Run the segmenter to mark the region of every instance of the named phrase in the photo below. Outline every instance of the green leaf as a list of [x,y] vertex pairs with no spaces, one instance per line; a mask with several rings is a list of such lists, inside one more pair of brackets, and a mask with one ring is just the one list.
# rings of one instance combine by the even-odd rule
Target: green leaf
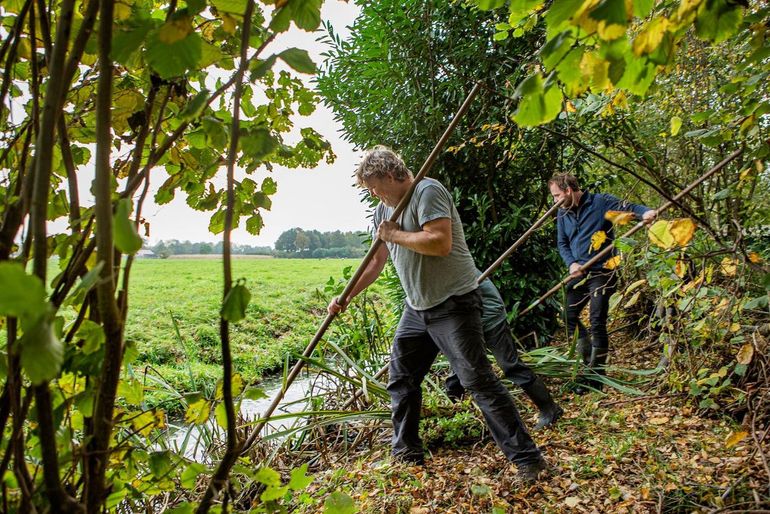
[[261,191],[266,195],[274,195],[277,191],[277,183],[270,177],[266,177],[263,181],[261,187]]
[[272,203],[270,199],[265,193],[261,192],[256,192],[252,197],[252,202],[255,207],[270,210]]
[[280,476],[278,472],[268,467],[262,467],[255,473],[254,480],[255,480],[269,487],[280,487],[281,483]]
[[138,234],[135,226],[129,217],[132,210],[132,201],[126,197],[118,201],[113,219],[114,229],[114,242],[117,249],[121,252],[127,254],[134,254],[141,248],[143,243],[141,238]]
[[240,321],[246,317],[246,309],[250,300],[251,295],[247,288],[240,281],[231,288],[224,300],[220,313],[221,317],[226,320],[234,323]]
[[225,430],[226,430],[228,425],[225,405],[224,401],[217,404],[215,411],[215,419],[218,426]]
[[190,121],[198,118],[206,106],[209,98],[209,92],[207,89],[203,89],[191,100],[187,102],[187,103],[177,117],[183,121]]
[[90,320],[84,320],[83,322],[76,332],[75,337],[78,340],[83,340],[82,352],[87,355],[93,353],[99,349],[105,341],[106,338],[102,326]]
[[244,397],[245,399],[254,400],[258,400],[268,398],[268,396],[262,388],[256,387],[250,387],[245,390]]
[[53,320],[53,313],[49,312],[39,317],[29,330],[25,332],[19,343],[21,350],[21,365],[32,383],[38,385],[46,382],[57,376],[63,361],[64,353],[63,345],[56,332]]
[[508,22],[511,26],[515,26],[544,2],[541,0],[511,0],[509,8],[510,13]]
[[183,75],[189,70],[195,69],[201,60],[202,54],[201,38],[198,34],[192,33],[179,41],[169,44],[163,43],[159,38],[159,31],[155,31],[149,36],[146,48],[145,57],[148,63],[158,74],[161,78],[166,79]]
[[272,55],[267,58],[263,60],[258,60],[252,65],[251,70],[251,75],[250,77],[251,81],[254,81],[263,77],[267,74],[267,73],[273,66],[277,59],[278,55]]
[[149,466],[151,471],[155,478],[162,478],[172,470],[172,465],[171,458],[172,460],[171,452],[167,450],[161,451],[152,452],[149,457]]
[[561,110],[562,102],[562,96],[561,92],[558,88],[553,86],[545,90],[543,84],[543,78],[538,74],[526,78],[519,87],[516,93],[522,97],[517,110],[512,119],[518,124],[522,126],[534,126],[542,124],[552,120],[558,115]]
[[633,12],[635,16],[641,18],[645,18],[651,11],[654,5],[655,0],[633,0]]
[[111,49],[111,57],[117,62],[121,64],[127,65],[131,57],[141,46],[144,42],[149,32],[153,29],[155,25],[151,19],[139,19],[131,21],[129,26],[115,31],[112,42]]
[[307,31],[315,31],[320,26],[321,16],[321,8],[322,0],[289,0],[292,10],[292,18],[299,29]]
[[263,219],[259,213],[255,213],[247,219],[246,224],[246,229],[249,234],[255,235],[259,235],[260,232],[264,225]]
[[138,406],[144,401],[144,388],[142,383],[140,380],[132,379],[128,380],[124,379],[119,382],[118,389],[118,395],[123,397],[128,404]]
[[211,0],[210,4],[216,8],[218,12],[222,13],[235,14],[243,18],[248,0]]
[[277,55],[288,64],[292,68],[301,73],[312,74],[316,73],[316,66],[309,56],[308,52],[306,50],[295,48],[290,48]]
[[210,66],[221,62],[228,57],[217,47],[203,40],[201,41],[201,57],[197,64],[197,68],[204,69]]
[[743,14],[741,6],[736,2],[728,0],[706,0],[700,4],[695,22],[696,34],[700,37],[717,43],[725,40],[735,33],[739,26],[743,18]]
[[200,463],[194,463],[189,464],[182,473],[180,478],[182,487],[188,490],[193,490],[197,483],[197,477],[202,473],[206,472],[206,466]]
[[476,4],[480,10],[490,10],[499,8],[505,5],[506,0],[476,0]]
[[545,19],[547,27],[547,36],[549,38],[567,28],[568,22],[572,18],[573,14],[579,10],[583,4],[585,0],[560,0],[552,3],[546,14]]
[[288,490],[287,485],[282,487],[268,487],[260,496],[261,502],[269,502],[278,500],[282,498],[287,494]]
[[273,18],[270,23],[269,28],[272,32],[279,33],[285,32],[289,28],[292,16],[291,4],[287,4],[273,12]]
[[41,280],[36,276],[28,275],[20,264],[9,262],[0,262],[0,302],[0,316],[38,318],[46,312],[47,306],[45,288]]
[[550,70],[559,64],[562,59],[571,49],[573,40],[571,31],[564,31],[546,42],[539,52],[541,59],[547,70]]
[[246,131],[240,138],[240,144],[243,151],[251,158],[257,161],[262,161],[278,147],[278,141],[271,133],[269,129],[263,128],[257,128]]
[[224,229],[224,222],[226,210],[223,208],[213,214],[210,220],[208,229],[211,233],[216,234],[222,233]]
[[357,509],[351,497],[345,493],[341,492],[334,492],[326,498],[324,505],[324,514],[355,514]]
[[308,466],[307,462],[298,468],[293,469],[290,473],[290,479],[288,485],[289,488],[295,491],[303,490],[314,480],[312,476],[306,476]]

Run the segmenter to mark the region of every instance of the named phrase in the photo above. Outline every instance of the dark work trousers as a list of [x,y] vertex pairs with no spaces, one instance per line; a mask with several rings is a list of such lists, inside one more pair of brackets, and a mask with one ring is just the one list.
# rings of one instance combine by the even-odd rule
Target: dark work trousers
[[578,277],[567,283],[566,296],[566,319],[569,335],[573,337],[577,328],[579,338],[587,338],[589,333],[578,317],[587,303],[589,303],[590,334],[592,346],[604,349],[608,349],[607,321],[609,306],[609,300],[616,288],[617,278],[615,273],[603,273],[591,272],[587,277]]
[[418,434],[422,394],[420,385],[440,350],[445,355],[461,383],[472,395],[482,412],[494,440],[509,460],[518,464],[529,464],[541,460],[540,452],[526,430],[510,395],[493,371],[484,350],[481,320],[481,298],[477,290],[463,295],[451,297],[439,305],[419,312],[406,305],[398,326],[391,351],[388,390],[391,397],[393,430],[392,451],[395,456],[411,457],[423,454],[422,442]]
[[[509,326],[505,320],[494,327],[483,332],[487,348],[493,355],[503,372],[504,376],[520,387],[525,387],[531,384],[536,378],[535,373],[519,359],[518,351]],[[464,390],[456,373],[452,372],[445,382],[447,394],[456,397],[460,397],[464,394]]]

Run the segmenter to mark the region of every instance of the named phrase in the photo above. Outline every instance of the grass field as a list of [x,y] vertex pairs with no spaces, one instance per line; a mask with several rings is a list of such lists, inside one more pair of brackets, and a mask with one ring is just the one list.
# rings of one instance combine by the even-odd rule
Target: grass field
[[[137,260],[133,266],[130,288],[126,340],[135,342],[139,355],[133,364],[136,372],[143,372],[149,366],[167,382],[181,392],[212,386],[221,375],[221,352],[219,342],[219,310],[222,292],[222,262],[218,259]],[[233,279],[244,278],[252,296],[247,311],[247,318],[231,327],[231,340],[235,371],[242,374],[247,383],[258,380],[266,374],[281,368],[287,355],[299,353],[310,340],[325,316],[326,298],[322,291],[329,277],[341,278],[345,267],[358,265],[360,259],[235,259],[233,263]],[[172,315],[176,320],[181,338],[176,336]]]

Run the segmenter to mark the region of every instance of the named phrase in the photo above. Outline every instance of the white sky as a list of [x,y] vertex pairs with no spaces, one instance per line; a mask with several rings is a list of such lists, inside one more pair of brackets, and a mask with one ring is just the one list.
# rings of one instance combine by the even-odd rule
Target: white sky
[[[253,236],[240,227],[231,236],[234,243],[264,246],[272,245],[281,233],[296,226],[305,229],[354,231],[367,229],[366,206],[359,201],[358,189],[354,187],[353,174],[361,154],[339,136],[340,126],[334,120],[330,110],[321,104],[310,117],[297,117],[296,127],[311,126],[329,141],[337,158],[333,165],[321,163],[314,169],[288,169],[276,167],[270,176],[278,183],[278,192],[272,196],[272,210],[263,212],[264,226],[259,236]],[[165,179],[165,172],[157,168],[157,174],[151,185],[151,191],[143,209],[143,216],[151,224],[150,243],[171,239],[216,242],[223,236],[210,234],[207,228],[212,212],[198,212],[186,205],[184,192],[178,192],[171,203],[159,206],[152,201],[152,196]],[[320,54],[327,48],[316,40],[323,32],[310,33],[299,30],[292,24],[292,28],[277,39],[264,54],[276,53],[286,48],[295,47],[306,49],[318,65],[322,60]],[[348,37],[347,27],[352,24],[361,9],[352,2],[325,0],[322,9],[322,20],[329,20],[342,38]],[[250,177],[259,183],[268,173],[262,169]],[[243,217],[241,225],[246,225]]]

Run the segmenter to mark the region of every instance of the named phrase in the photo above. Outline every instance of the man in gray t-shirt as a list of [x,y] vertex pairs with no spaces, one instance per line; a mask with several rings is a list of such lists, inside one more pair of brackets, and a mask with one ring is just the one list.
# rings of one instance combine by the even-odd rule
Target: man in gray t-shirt
[[522,481],[533,482],[546,467],[543,457],[524,427],[511,397],[494,372],[485,354],[481,316],[481,299],[476,284],[476,267],[466,245],[461,222],[448,191],[434,179],[425,179],[416,185],[413,196],[397,222],[388,221],[394,209],[409,191],[414,181],[411,173],[397,154],[385,147],[376,147],[365,155],[356,173],[358,182],[381,201],[374,215],[376,234],[383,242],[353,287],[345,304],[336,297],[328,306],[329,312],[335,314],[343,311],[347,302],[375,281],[382,271],[390,254],[406,294],[407,301],[395,335],[391,351],[388,389],[391,399],[393,429],[392,454],[398,460],[419,464],[424,461],[424,450],[418,433],[421,405],[421,384],[439,351],[445,355],[464,388],[470,391],[483,414],[492,436],[507,458],[516,464]]

